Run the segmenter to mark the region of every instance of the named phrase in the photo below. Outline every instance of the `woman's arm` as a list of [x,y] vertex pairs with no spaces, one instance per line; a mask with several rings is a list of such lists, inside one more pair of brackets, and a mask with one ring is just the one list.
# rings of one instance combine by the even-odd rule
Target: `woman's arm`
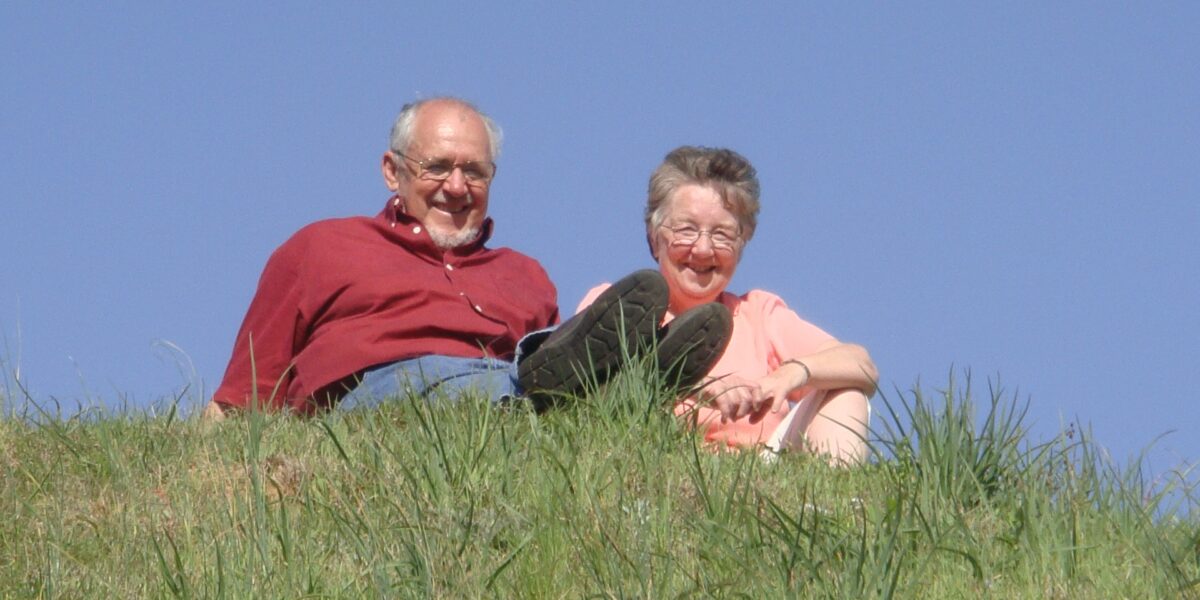
[[878,378],[878,371],[865,348],[857,344],[831,341],[819,347],[815,352],[802,356],[785,358],[776,370],[763,379],[764,392],[769,388],[772,394],[784,398],[793,391],[802,388],[825,390],[856,389],[868,398],[874,394]]
[[[821,392],[807,402],[818,402],[818,405],[794,407],[801,412],[793,418],[801,419],[795,426],[796,435],[803,432],[803,441],[810,452],[827,455],[834,464],[850,465],[860,463],[866,456],[866,422],[869,416],[868,399],[875,391],[878,372],[866,349],[856,344],[829,341],[816,351],[803,357],[784,360],[780,367],[759,381],[763,401],[759,408],[762,412],[772,409],[776,412],[790,410],[787,398],[791,392],[803,388]],[[784,447],[799,443],[799,439],[782,440]]]

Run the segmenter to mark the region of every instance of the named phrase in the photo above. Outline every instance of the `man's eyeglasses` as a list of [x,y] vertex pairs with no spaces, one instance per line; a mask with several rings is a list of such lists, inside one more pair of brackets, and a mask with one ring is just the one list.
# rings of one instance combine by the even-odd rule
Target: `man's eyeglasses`
[[710,230],[701,229],[690,225],[673,226],[662,225],[662,227],[672,232],[671,246],[690,247],[697,243],[702,235],[707,235],[713,248],[717,250],[728,251],[734,250],[740,238],[740,234],[725,228],[717,228]]
[[491,181],[497,170],[495,163],[470,161],[463,163],[456,163],[446,158],[435,158],[423,160],[418,160],[398,152],[393,151],[393,153],[418,165],[417,176],[423,180],[444,181],[448,179],[456,167],[461,169],[463,176],[469,184],[484,185]]

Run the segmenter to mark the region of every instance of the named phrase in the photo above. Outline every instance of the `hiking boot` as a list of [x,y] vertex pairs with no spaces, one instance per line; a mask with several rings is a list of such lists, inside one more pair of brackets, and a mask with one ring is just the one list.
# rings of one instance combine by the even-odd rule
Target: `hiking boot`
[[582,392],[586,383],[603,384],[620,367],[623,360],[640,356],[652,343],[667,306],[668,289],[660,273],[655,270],[641,270],[625,277],[606,290],[582,312],[564,322],[533,352],[518,363],[518,382],[539,412],[549,408],[559,397]]
[[714,302],[701,305],[685,312],[660,329],[657,350],[657,361],[662,383],[687,394],[706,376],[723,354],[729,342],[732,331],[732,319],[730,311],[722,304]]

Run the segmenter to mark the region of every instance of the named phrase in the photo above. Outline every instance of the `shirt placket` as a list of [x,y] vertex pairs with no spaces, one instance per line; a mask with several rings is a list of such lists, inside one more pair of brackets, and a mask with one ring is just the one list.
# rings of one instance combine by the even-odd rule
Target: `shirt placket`
[[[453,255],[447,254],[443,257],[443,268],[448,280],[460,296],[476,314],[487,320],[504,326],[507,333],[510,329],[507,322],[490,312],[481,299],[471,292],[469,285],[471,278],[465,271],[468,267],[464,267],[461,262],[456,264],[452,259]],[[489,352],[495,350],[494,346],[497,340],[502,338],[498,337],[485,341],[484,346]]]

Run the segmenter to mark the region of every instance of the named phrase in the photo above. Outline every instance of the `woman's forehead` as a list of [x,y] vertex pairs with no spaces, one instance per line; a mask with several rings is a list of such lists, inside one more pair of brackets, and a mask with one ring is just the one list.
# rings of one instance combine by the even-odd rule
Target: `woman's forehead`
[[668,202],[667,217],[675,219],[681,219],[701,223],[737,224],[737,218],[728,208],[718,192],[710,187],[693,184],[688,184],[677,189]]

